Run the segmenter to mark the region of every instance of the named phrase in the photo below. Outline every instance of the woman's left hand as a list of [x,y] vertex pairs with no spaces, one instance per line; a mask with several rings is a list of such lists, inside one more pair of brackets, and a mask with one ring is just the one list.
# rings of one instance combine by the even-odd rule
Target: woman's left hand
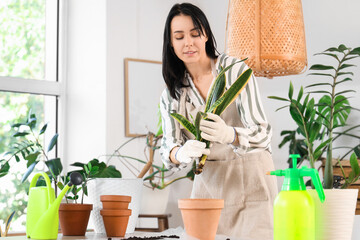
[[207,113],[207,119],[213,120],[214,121],[210,121],[202,119],[200,122],[200,125],[201,137],[206,140],[213,142],[217,142],[223,144],[230,144],[234,142],[236,137],[236,133],[234,128],[232,127],[227,125],[223,119],[219,116],[215,114],[211,113]]

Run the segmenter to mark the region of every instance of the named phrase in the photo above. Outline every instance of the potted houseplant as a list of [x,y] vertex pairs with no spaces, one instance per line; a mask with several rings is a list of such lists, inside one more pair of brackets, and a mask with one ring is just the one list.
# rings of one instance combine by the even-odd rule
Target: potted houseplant
[[[334,185],[333,170],[334,147],[333,144],[342,136],[347,136],[359,138],[353,131],[359,128],[360,125],[348,126],[347,120],[351,110],[355,110],[350,105],[347,94],[353,92],[353,89],[342,90],[338,90],[340,86],[351,80],[353,73],[348,70],[356,65],[347,63],[351,60],[360,57],[360,48],[351,49],[342,44],[337,47],[330,48],[321,53],[317,54],[327,56],[335,61],[335,65],[328,65],[316,64],[309,67],[312,72],[308,75],[317,76],[322,80],[318,82],[307,86],[305,88],[315,89],[304,95],[304,88],[301,87],[297,96],[294,96],[294,89],[291,82],[290,85],[287,98],[272,96],[268,97],[288,103],[287,105],[278,109],[288,108],[291,116],[298,128],[294,131],[283,131],[284,139],[280,145],[283,146],[285,142],[290,142],[290,153],[295,153],[302,154],[303,159],[309,160],[311,167],[315,168],[315,162],[320,159],[322,155],[326,153],[326,157],[323,184],[325,191],[326,200],[324,206],[317,202],[317,212],[320,214],[317,217],[317,235],[316,239],[339,239],[343,237],[350,239],[352,231],[352,227],[357,195],[357,190],[350,189],[344,190],[333,189]],[[347,146],[347,153],[337,159],[342,160],[347,154],[352,153],[350,159],[351,171],[347,177],[344,173],[344,181],[340,184],[336,183],[336,185],[345,188],[358,180],[360,175],[360,167],[356,156],[359,152],[359,145],[351,147]],[[311,94],[323,94],[317,103]],[[339,222],[343,223],[345,227],[337,228]],[[303,139],[297,139],[299,134]],[[334,213],[335,210],[339,210],[339,213]],[[328,216],[337,216],[335,219]],[[322,81],[326,79],[329,81]]]
[[[83,236],[85,235],[89,219],[90,213],[93,207],[93,204],[84,204],[84,196],[88,195],[87,186],[88,182],[98,177],[121,178],[121,173],[112,166],[108,166],[104,163],[96,159],[93,159],[86,164],[78,162],[71,164],[71,166],[80,167],[80,170],[76,170],[68,173],[67,176],[62,177],[63,181],[58,183],[58,187],[61,189],[69,182],[69,177],[72,172],[76,172],[80,173],[83,178],[83,181],[80,187],[74,186],[71,188],[66,196],[66,203],[61,203],[59,210],[59,217],[61,229],[64,236]],[[81,199],[80,204],[77,204],[79,199],[79,195],[81,192]],[[68,200],[71,200],[75,203],[69,203]]]
[[[37,117],[30,109],[27,119],[23,122],[19,122],[12,125],[12,129],[16,132],[12,136],[18,140],[11,146],[9,151],[5,153],[5,157],[8,156],[8,159],[0,159],[1,166],[0,169],[0,177],[4,176],[10,171],[10,162],[14,159],[18,162],[23,161],[26,163],[27,169],[22,178],[22,182],[26,181],[29,176],[40,162],[44,163],[48,170],[47,173],[52,181],[54,182],[55,190],[55,194],[57,197],[57,184],[63,168],[60,158],[54,158],[50,159],[48,155],[54,148],[56,146],[58,138],[58,133],[54,134],[49,143],[47,149],[44,148],[41,139],[47,128],[47,124],[45,124],[37,131]],[[40,180],[37,185],[45,185]]]

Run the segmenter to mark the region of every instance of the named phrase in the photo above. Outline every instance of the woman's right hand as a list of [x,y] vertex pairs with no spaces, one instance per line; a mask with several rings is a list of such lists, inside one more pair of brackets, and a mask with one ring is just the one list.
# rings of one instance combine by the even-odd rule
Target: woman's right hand
[[198,158],[202,156],[203,155],[209,155],[210,153],[210,149],[206,149],[206,143],[195,140],[188,140],[184,145],[177,149],[177,150],[175,154],[175,160],[179,162],[180,163],[185,163],[187,164],[191,162],[194,158]]

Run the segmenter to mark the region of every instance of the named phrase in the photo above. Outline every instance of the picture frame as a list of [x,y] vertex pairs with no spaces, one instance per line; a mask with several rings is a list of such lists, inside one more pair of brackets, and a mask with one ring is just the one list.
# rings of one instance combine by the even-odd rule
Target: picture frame
[[125,137],[134,137],[144,135],[151,131],[156,134],[158,127],[159,116],[158,115],[158,107],[162,91],[165,89],[165,84],[162,75],[162,62],[150,60],[130,58],[125,58],[124,61],[125,85]]

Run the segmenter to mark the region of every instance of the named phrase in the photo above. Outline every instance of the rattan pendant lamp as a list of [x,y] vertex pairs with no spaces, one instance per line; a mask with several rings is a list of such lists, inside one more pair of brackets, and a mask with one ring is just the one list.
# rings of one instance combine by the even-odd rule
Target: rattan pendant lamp
[[226,40],[226,52],[230,55],[242,59],[248,57],[246,63],[253,69],[255,76],[273,78],[271,77],[298,74],[305,70],[307,63],[305,36],[302,8],[301,0],[229,0]]

